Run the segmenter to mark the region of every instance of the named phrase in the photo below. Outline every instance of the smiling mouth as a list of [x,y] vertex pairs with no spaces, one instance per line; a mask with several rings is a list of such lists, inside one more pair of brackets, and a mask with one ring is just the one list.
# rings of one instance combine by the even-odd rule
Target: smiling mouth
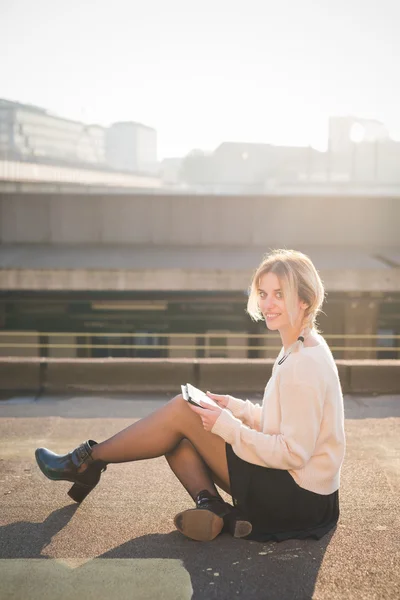
[[280,314],[274,314],[270,313],[265,315],[266,319],[271,320],[272,320],[280,316]]

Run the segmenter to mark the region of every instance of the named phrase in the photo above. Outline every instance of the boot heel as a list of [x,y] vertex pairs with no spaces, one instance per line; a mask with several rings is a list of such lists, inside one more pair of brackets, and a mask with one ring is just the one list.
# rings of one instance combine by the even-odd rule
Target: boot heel
[[247,520],[239,510],[233,507],[231,507],[229,514],[224,517],[225,524],[226,528],[229,532],[234,538],[240,538],[247,537],[252,531],[252,526],[251,522]]
[[231,535],[235,538],[240,538],[247,537],[252,531],[252,526],[250,522],[248,521],[242,520],[238,520],[233,524],[231,525],[230,530]]
[[77,483],[75,483],[70,489],[68,492],[68,496],[73,500],[78,503],[82,502],[87,496],[94,488],[95,486],[91,487]]

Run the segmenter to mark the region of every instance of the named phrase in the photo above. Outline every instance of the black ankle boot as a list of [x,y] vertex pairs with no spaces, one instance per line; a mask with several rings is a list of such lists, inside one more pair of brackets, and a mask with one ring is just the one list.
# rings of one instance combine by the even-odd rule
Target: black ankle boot
[[212,496],[207,490],[203,490],[196,498],[195,500],[197,508],[207,509],[222,517],[224,522],[223,530],[229,532],[233,537],[238,538],[245,537],[251,533],[252,529],[252,524],[247,520],[239,509],[224,501],[220,495]]
[[[75,501],[80,502],[92,491],[99,481],[102,473],[107,468],[105,461],[94,461],[91,455],[92,447],[98,443],[92,440],[88,440],[69,453],[64,455],[58,455],[45,448],[38,448],[35,453],[37,463],[42,472],[48,479],[55,480],[64,480],[73,482],[74,484],[67,494]],[[88,466],[82,473],[78,472],[79,468],[84,464]]]

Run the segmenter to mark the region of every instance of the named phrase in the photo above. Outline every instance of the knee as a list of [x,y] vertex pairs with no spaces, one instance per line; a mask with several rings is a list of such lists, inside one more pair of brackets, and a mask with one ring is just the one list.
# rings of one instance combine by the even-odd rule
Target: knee
[[171,423],[175,429],[183,433],[184,429],[184,423],[187,423],[187,419],[193,417],[194,413],[190,408],[187,401],[183,397],[181,393],[171,399],[167,404],[168,410],[167,409],[168,418]]
[[191,443],[187,438],[183,438],[173,449],[165,454],[166,458],[171,458],[186,451],[191,447],[193,448],[192,444]]
[[169,404],[175,407],[180,408],[184,405],[186,405],[186,401],[183,398],[182,394],[179,394],[177,395],[169,401]]

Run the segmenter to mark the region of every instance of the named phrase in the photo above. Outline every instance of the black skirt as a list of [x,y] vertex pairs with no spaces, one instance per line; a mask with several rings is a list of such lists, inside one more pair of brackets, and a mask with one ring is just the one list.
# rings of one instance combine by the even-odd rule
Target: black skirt
[[264,542],[311,538],[319,539],[335,526],[339,517],[339,495],[338,490],[328,495],[323,495],[312,492],[300,487],[295,481],[288,471],[260,466],[244,461],[235,454],[231,445],[226,444],[226,453],[229,472],[231,492],[233,502],[242,512],[253,525],[253,532],[246,538]]

